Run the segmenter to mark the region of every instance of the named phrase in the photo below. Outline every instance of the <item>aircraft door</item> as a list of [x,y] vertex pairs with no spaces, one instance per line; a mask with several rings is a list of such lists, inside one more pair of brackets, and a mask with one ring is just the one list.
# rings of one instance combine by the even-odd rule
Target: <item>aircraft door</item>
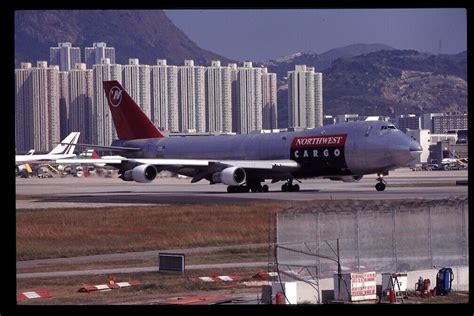
[[349,170],[353,173],[357,173],[361,172],[366,169],[367,164],[366,157],[366,149],[368,136],[369,138],[372,133],[372,126],[368,125],[370,126],[356,128],[359,129],[350,134],[348,138],[347,151],[347,155],[346,159]]

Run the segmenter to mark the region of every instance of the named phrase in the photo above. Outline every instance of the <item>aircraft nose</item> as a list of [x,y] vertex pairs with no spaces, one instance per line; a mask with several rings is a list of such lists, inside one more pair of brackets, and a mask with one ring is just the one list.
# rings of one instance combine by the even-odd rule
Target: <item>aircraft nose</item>
[[420,156],[422,152],[422,148],[419,143],[410,138],[409,138],[404,135],[401,138],[400,135],[394,135],[390,142],[387,143],[388,150],[392,158],[393,164],[399,167],[407,166],[414,160]]
[[421,155],[422,151],[422,147],[421,146],[418,142],[414,141],[412,141],[409,146],[410,155],[411,155],[413,159],[417,158]]

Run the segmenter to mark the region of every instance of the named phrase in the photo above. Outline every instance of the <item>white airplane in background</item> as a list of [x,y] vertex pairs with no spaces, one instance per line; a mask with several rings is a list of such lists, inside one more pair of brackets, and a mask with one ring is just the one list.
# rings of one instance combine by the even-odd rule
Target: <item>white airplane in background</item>
[[35,155],[34,150],[30,150],[27,155],[16,155],[15,158],[16,165],[37,163],[46,162],[53,162],[59,159],[68,158],[72,158],[76,156],[74,153],[75,147],[80,135],[80,132],[72,132],[51,151],[47,154],[41,154]]

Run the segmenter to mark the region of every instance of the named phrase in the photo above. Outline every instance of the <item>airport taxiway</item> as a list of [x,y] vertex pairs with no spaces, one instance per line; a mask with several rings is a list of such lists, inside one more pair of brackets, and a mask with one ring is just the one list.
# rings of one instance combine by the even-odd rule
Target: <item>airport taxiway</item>
[[83,178],[75,178],[71,177],[16,179],[16,209],[23,209],[83,207],[93,207],[162,204],[185,204],[236,203],[271,200],[302,201],[336,199],[420,199],[436,199],[454,197],[466,197],[468,193],[468,185],[456,185],[457,180],[467,182],[468,178],[468,170],[458,171],[412,171],[408,168],[404,168],[393,171],[385,178],[388,183],[385,191],[379,192],[374,189],[376,175],[368,175],[358,182],[349,183],[324,179],[308,179],[302,180],[300,192],[281,192],[280,187],[283,182],[271,184],[267,182],[270,188],[268,193],[226,193],[226,186],[221,184],[211,185],[206,181],[191,184],[190,179],[176,178],[158,178],[150,183],[125,182],[118,178],[105,178],[96,176]]

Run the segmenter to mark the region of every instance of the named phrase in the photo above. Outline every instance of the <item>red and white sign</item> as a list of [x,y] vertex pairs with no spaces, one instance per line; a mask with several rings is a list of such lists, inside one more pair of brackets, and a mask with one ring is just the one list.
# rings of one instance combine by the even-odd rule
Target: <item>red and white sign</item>
[[109,291],[114,289],[128,287],[138,285],[142,284],[141,283],[140,281],[132,280],[133,281],[125,282],[112,282],[108,284],[92,285],[85,285],[77,291],[79,292],[83,292],[104,291]]
[[346,142],[347,134],[338,134],[336,135],[310,136],[300,137],[295,137],[292,142],[291,148],[306,148],[327,147],[337,147],[344,146],[345,142]]
[[237,276],[221,276],[211,275],[213,276],[205,277],[200,277],[191,279],[194,281],[211,282],[224,282],[239,281],[241,277]]
[[17,301],[22,301],[26,299],[46,298],[52,297],[51,296],[48,291],[44,290],[37,290],[35,291],[21,292],[17,294]]
[[376,299],[376,272],[368,272],[364,273],[350,273],[351,281],[351,286],[350,290],[351,294],[351,301],[374,300]]

